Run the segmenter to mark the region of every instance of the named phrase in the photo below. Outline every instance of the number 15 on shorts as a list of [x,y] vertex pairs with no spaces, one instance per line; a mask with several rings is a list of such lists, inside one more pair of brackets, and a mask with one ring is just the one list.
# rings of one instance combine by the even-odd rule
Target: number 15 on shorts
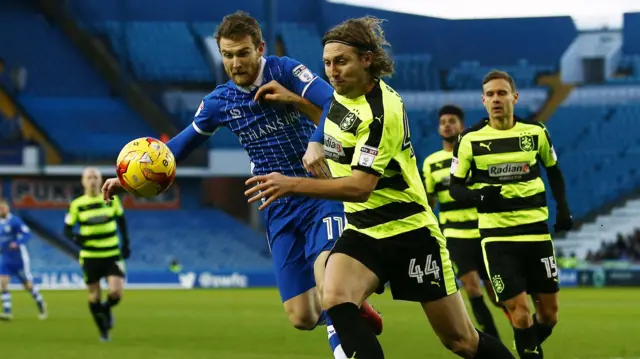
[[424,279],[423,278],[433,275],[435,281],[438,281],[440,277],[440,269],[435,260],[432,260],[432,256],[430,253],[426,258],[423,272],[421,265],[416,263],[416,258],[411,258],[409,265],[409,277],[416,279],[418,283],[423,283]]

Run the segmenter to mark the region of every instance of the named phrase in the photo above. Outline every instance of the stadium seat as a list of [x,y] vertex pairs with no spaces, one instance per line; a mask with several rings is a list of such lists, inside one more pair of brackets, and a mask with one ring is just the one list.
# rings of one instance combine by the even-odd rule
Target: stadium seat
[[[267,245],[263,236],[237,221],[223,212],[213,209],[196,210],[145,211],[141,210],[129,210],[126,214],[131,244],[132,256],[127,263],[128,267],[139,270],[165,269],[172,258],[178,258],[186,270],[241,270],[246,271],[271,269],[271,259],[264,254]],[[64,220],[65,211],[53,210],[28,210],[29,215],[47,228],[58,231]]]
[[55,144],[57,144],[65,158],[69,160],[104,158],[115,158],[124,144],[137,137],[150,136],[157,136],[155,132],[144,122],[135,115],[122,101],[110,98],[48,97],[39,97],[24,95],[19,98],[20,102],[39,127],[45,130]]
[[[203,82],[201,83],[212,82],[213,75],[197,42],[187,22],[144,22],[140,21],[124,22],[111,21],[97,24],[97,28],[108,36],[112,47],[118,56],[123,57],[129,61],[134,72],[139,80],[153,82]],[[211,25],[198,24],[194,26],[195,32],[201,35],[201,31],[208,31]]]
[[[0,47],[7,71],[22,66],[27,72],[26,87],[23,92],[30,95],[47,96],[74,96],[78,97],[101,96],[108,96],[109,89],[106,83],[73,43],[56,27],[51,25],[44,17],[25,5],[16,4],[10,11],[0,11]],[[9,76],[2,76],[6,80]]]

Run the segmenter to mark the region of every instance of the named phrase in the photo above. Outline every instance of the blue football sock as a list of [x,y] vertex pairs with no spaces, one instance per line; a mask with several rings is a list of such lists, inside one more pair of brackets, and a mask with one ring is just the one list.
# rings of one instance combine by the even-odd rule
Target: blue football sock
[[[329,343],[335,359],[348,359],[342,348],[339,338],[335,330],[331,320],[327,315],[326,317],[327,331]],[[324,312],[326,316],[326,312],[322,311]]]
[[316,328],[318,326],[325,325],[327,321],[328,317],[326,311],[322,311],[316,324]]
[[11,314],[12,305],[11,302],[11,296],[10,292],[6,291],[4,291],[1,296],[2,301],[3,305],[4,313],[7,314]]

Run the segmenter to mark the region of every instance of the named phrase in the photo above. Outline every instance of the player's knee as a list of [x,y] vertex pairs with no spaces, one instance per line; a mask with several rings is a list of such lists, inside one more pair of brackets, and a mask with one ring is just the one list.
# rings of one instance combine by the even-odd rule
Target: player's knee
[[117,301],[121,301],[123,297],[123,292],[120,290],[115,290],[113,291],[109,291],[108,296],[111,299]]
[[480,282],[478,278],[477,272],[474,271],[467,273],[460,278],[462,282],[464,288],[470,297],[477,297],[482,295],[482,292]]
[[321,298],[322,308],[327,310],[337,305],[344,303],[349,302],[349,298],[345,295],[339,291],[332,290],[327,288],[326,287],[323,293],[322,292]]
[[518,328],[527,328],[532,325],[532,315],[526,301],[524,303],[516,302],[507,304],[507,308],[511,316],[513,324]]
[[89,293],[88,298],[89,302],[94,303],[99,302],[101,298],[99,293]]
[[478,343],[479,339],[478,334],[472,325],[469,330],[453,333],[443,337],[441,337],[441,341],[446,348],[458,356],[465,358],[473,358],[477,350]]
[[555,326],[558,322],[558,313],[559,309],[557,303],[547,306],[540,306],[536,314],[537,321],[544,324],[551,326]]
[[293,313],[288,313],[289,321],[296,329],[301,330],[310,330],[314,329],[317,324],[318,320],[318,316],[313,313],[309,312],[291,312]]

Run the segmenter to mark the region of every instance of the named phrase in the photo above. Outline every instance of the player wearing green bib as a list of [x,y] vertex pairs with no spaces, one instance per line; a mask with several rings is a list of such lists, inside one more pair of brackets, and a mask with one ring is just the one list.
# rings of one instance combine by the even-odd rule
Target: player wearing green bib
[[[564,180],[557,163],[557,157],[546,129],[541,123],[523,120],[513,116],[513,109],[518,97],[513,79],[506,72],[492,71],[484,78],[482,99],[489,115],[487,119],[463,132],[455,147],[451,167],[451,181],[450,194],[455,200],[475,202],[479,216],[479,225],[485,264],[497,297],[506,307],[510,314],[515,335],[516,347],[521,358],[542,358],[541,343],[550,335],[558,317],[558,275],[552,241],[547,225],[548,211],[544,184],[541,177],[541,168],[545,168],[551,189],[558,205],[556,231],[569,230],[573,224],[566,199]],[[536,304],[536,315],[532,316],[529,307],[527,293],[532,295]],[[469,174],[475,189],[469,189],[465,183]]]
[[[82,184],[86,193],[71,202],[65,220],[65,235],[81,246],[79,258],[84,274],[89,293],[89,308],[100,332],[100,339],[105,342],[110,339],[109,332],[113,326],[113,317],[110,309],[119,303],[123,293],[125,270],[124,260],[130,256],[129,243],[123,209],[120,200],[116,197],[106,205],[101,195],[102,176],[96,168],[86,168],[83,173]],[[108,286],[108,294],[105,302],[101,304],[101,293],[100,282],[101,278],[106,278]],[[117,232],[118,228],[122,236],[122,246]],[[77,232],[73,230],[77,224]]]
[[[333,322],[347,358],[380,359],[385,356],[376,336],[359,313],[359,306],[374,292],[383,292],[385,283],[389,282],[394,299],[419,302],[432,327],[447,348],[463,358],[494,359],[513,358],[509,350],[494,338],[474,329],[458,291],[448,251],[436,218],[428,205],[410,138],[409,122],[401,97],[380,78],[393,73],[393,62],[383,47],[387,45],[378,19],[367,17],[348,20],[328,31],[323,37],[325,72],[334,88],[333,101],[318,129],[324,136],[324,151],[328,159],[331,178],[323,179],[287,177],[277,173],[253,177],[246,182],[255,186],[245,192],[252,202],[263,200],[262,209],[281,197],[293,194],[343,201],[348,224],[329,254],[322,291],[322,303]],[[308,169],[316,166],[312,163],[304,163]]]
[[438,112],[439,123],[438,131],[443,140],[443,149],[433,153],[426,158],[423,163],[423,175],[430,206],[434,209],[437,201],[440,207],[439,216],[440,226],[447,241],[447,247],[456,266],[457,273],[468,296],[475,318],[484,332],[499,339],[499,335],[492,315],[484,300],[480,280],[482,279],[491,299],[495,303],[495,296],[491,289],[489,278],[486,273],[478,227],[478,214],[474,203],[454,200],[449,193],[450,177],[450,168],[453,155],[453,147],[456,140],[464,128],[465,115],[462,109],[454,105],[445,105]]

